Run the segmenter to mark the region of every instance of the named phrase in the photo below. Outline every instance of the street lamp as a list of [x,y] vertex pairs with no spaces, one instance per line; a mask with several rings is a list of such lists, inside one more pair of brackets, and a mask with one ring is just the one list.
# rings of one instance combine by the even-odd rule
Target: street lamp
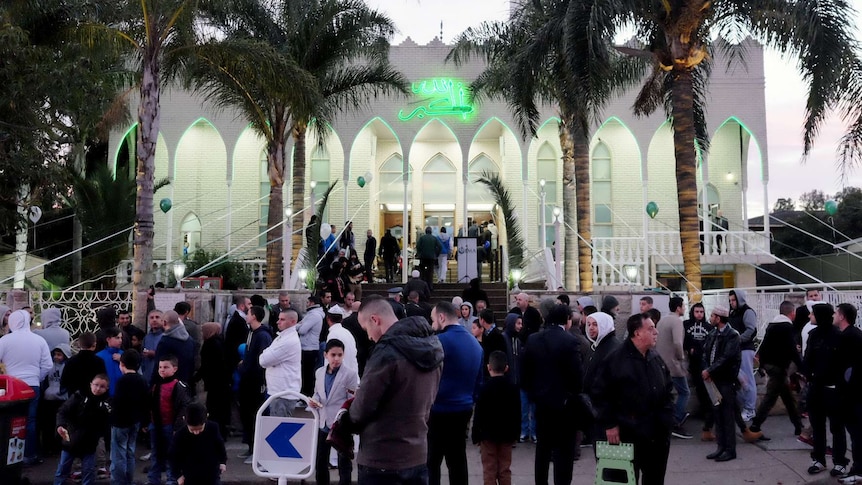
[[518,284],[522,276],[522,270],[520,269],[513,269],[511,273],[513,281],[513,291],[516,292],[520,292],[520,288],[519,288]]
[[629,285],[633,285],[638,276],[639,271],[637,265],[624,265],[623,271],[625,276],[628,281]]
[[563,287],[561,265],[562,254],[561,256],[560,231],[560,220],[561,210],[559,206],[554,206],[553,210],[555,238],[555,275],[558,287]]
[[176,288],[181,288],[181,281],[185,273],[187,268],[185,264],[181,261],[174,264],[173,271],[176,281]]
[[291,206],[287,206],[284,210],[284,214],[285,220],[282,225],[283,277],[282,289],[289,289],[290,271],[290,262],[292,255],[292,236],[291,238],[292,218],[293,212]]
[[309,206],[310,211],[306,215],[310,224],[310,219],[315,213],[315,206],[314,208],[315,200],[315,187],[317,186],[317,182],[313,180],[309,182],[310,189],[309,197],[310,201]]
[[540,206],[541,214],[540,218],[541,228],[541,247],[544,251],[547,245],[546,230],[546,221],[545,206],[546,194],[545,189],[546,181],[544,178],[539,180],[540,190]]
[[303,288],[306,288],[306,280],[308,272],[307,269],[303,268],[298,271],[298,274]]

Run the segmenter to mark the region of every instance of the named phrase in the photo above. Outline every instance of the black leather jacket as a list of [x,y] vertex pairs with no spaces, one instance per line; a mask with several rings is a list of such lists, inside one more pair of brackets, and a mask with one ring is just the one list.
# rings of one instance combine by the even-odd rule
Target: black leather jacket
[[[738,375],[741,363],[740,337],[738,332],[728,324],[721,332],[717,327],[709,333],[704,344],[703,357],[704,369],[708,371],[712,380],[717,383],[730,384],[738,382]],[[713,347],[715,352],[713,357]]]

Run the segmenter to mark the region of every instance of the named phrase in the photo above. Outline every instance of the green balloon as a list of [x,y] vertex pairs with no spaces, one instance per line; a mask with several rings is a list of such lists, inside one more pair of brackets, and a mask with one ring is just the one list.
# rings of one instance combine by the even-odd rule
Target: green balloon
[[836,214],[838,207],[838,203],[834,200],[828,200],[825,204],[825,209],[826,213],[830,216],[834,216]]
[[656,202],[652,201],[650,201],[646,206],[646,211],[650,218],[654,219],[659,211],[659,208]]
[[357,185],[361,188],[363,188],[365,186],[366,182],[366,180],[364,176],[359,176],[357,179]]
[[160,200],[159,206],[163,213],[167,213],[172,207],[172,202],[170,198],[164,198]]

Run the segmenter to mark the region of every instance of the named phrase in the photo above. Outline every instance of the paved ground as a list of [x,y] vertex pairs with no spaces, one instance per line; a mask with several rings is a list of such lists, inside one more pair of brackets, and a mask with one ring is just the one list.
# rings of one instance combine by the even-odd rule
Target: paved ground
[[[715,447],[714,443],[701,442],[698,435],[692,440],[672,440],[666,483],[683,485],[704,484],[727,485],[743,484],[776,485],[805,484],[833,484],[838,483],[825,472],[815,477],[808,476],[806,470],[810,463],[809,447],[795,440],[792,426],[784,416],[773,416],[763,426],[764,432],[772,441],[748,444],[739,439],[737,451],[738,459],[723,463],[716,463],[705,458]],[[273,483],[253,475],[250,465],[243,465],[241,460],[235,456],[244,448],[236,437],[228,441],[228,469],[223,479],[224,484],[254,484]],[[513,484],[524,485],[533,483],[533,460],[535,448],[534,444],[518,444],[513,452]],[[575,465],[573,483],[579,485],[593,484],[595,476],[595,462],[591,449],[583,449],[583,456]],[[51,484],[57,458],[47,460],[43,465],[25,470],[24,475],[34,484]],[[480,458],[476,447],[468,446],[468,457],[471,484],[482,483]],[[144,462],[139,462],[137,478],[145,484]],[[700,423],[693,420],[687,425],[691,431],[700,430]],[[330,477],[337,483],[337,472],[333,470]],[[109,480],[101,480],[99,484],[108,484]]]

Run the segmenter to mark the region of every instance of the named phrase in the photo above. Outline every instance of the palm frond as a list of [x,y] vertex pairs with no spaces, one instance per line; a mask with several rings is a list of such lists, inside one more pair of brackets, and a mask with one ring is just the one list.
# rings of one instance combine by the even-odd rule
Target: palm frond
[[506,245],[508,252],[509,268],[521,268],[524,261],[524,254],[525,244],[523,239],[520,225],[515,213],[515,205],[508,190],[499,174],[488,172],[483,172],[476,181],[486,186],[502,212],[505,226],[507,240]]
[[307,242],[308,247],[304,254],[302,266],[307,269],[310,273],[315,271],[318,257],[318,248],[322,239],[320,232],[321,226],[323,222],[323,214],[326,209],[330,195],[338,182],[338,178],[331,183],[314,208],[314,215],[316,215],[316,222],[311,225],[311,236]]

